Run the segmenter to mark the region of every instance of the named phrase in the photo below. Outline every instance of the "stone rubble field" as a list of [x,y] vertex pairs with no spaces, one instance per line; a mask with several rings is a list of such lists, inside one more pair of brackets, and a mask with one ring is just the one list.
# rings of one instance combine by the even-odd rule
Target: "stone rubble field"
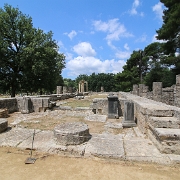
[[[122,116],[118,119],[108,119],[106,115],[97,115],[93,114],[91,109],[85,108],[81,108],[78,110],[74,110],[67,108],[62,109],[55,109],[57,110],[43,112],[26,114],[22,114],[19,112],[13,113],[7,118],[9,126],[7,131],[0,134],[0,146],[12,147],[16,147],[22,149],[31,149],[34,129],[35,129],[34,146],[34,150],[48,153],[52,154],[56,154],[64,156],[83,157],[95,157],[116,159],[125,161],[129,161],[150,162],[161,164],[171,164],[180,163],[180,155],[170,154],[161,154],[154,144],[141,133],[138,127],[126,128],[123,129],[122,124]],[[88,125],[91,138],[86,142],[82,144],[78,145],[73,145],[65,146],[57,144],[57,139],[55,138],[53,130],[56,125],[67,122],[82,122]]]

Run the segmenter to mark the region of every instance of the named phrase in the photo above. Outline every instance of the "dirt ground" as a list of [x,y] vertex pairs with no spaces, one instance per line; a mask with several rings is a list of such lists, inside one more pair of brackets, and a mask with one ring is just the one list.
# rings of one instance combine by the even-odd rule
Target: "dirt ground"
[[60,179],[62,180],[67,179],[79,180],[84,179],[88,180],[90,179],[97,180],[95,179],[112,180],[132,180],[130,179],[142,180],[146,179],[151,180],[176,180],[180,179],[180,166],[165,166],[154,164],[146,164],[131,162],[126,162],[101,159],[97,158],[89,159],[81,158],[63,157],[56,155],[52,155],[33,152],[33,157],[37,158],[35,164],[24,164],[26,158],[30,157],[29,150],[22,150],[13,148],[1,147],[0,150],[0,180],[25,180],[30,179],[45,180],[56,180]]

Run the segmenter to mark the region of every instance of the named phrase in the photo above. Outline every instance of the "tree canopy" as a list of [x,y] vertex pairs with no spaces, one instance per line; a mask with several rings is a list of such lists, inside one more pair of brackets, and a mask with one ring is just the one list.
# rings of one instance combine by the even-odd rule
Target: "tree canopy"
[[58,52],[59,48],[56,41],[53,38],[53,32],[44,33],[42,29],[37,29],[33,27],[32,18],[24,14],[18,9],[6,4],[3,9],[0,9],[0,74],[0,89],[4,92],[9,90],[11,92],[11,96],[14,97],[16,92],[21,90],[29,92],[45,90],[51,92],[54,90],[57,83],[62,78],[60,75],[62,70],[65,66],[65,56],[61,53]]
[[167,41],[165,45],[166,53],[167,54],[172,53],[174,54],[180,47],[180,14],[180,2],[176,0],[160,0],[165,6],[166,8],[163,13],[163,23],[162,27],[158,30],[157,31],[158,35],[157,38],[161,40],[165,40]]

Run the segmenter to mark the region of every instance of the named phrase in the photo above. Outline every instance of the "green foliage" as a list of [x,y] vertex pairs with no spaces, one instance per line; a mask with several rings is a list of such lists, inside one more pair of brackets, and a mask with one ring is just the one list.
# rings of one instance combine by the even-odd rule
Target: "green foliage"
[[22,90],[28,92],[36,91],[41,90],[48,91],[52,92],[57,84],[61,78],[60,76],[62,68],[66,67],[65,66],[65,56],[58,53],[58,46],[55,40],[52,39],[52,32],[45,33],[39,29],[35,29],[33,26],[31,17],[24,15],[18,8],[14,8],[8,5],[4,5],[4,9],[0,9],[0,53],[1,57],[0,62],[0,89],[4,91],[10,90],[13,97],[14,97],[16,92]]
[[152,86],[153,82],[162,82],[164,88],[165,87],[169,87],[173,85],[174,84],[175,84],[174,74],[167,68],[163,68],[158,62],[155,67],[146,75],[145,79],[145,83],[148,87],[149,85],[149,89],[152,90]]
[[99,74],[92,73],[90,76],[86,75],[80,75],[76,78],[75,82],[76,80],[76,82],[78,88],[78,83],[82,80],[84,80],[88,82],[88,90],[90,91],[99,92],[101,91],[101,87],[104,87],[104,91],[108,92],[113,91],[115,91],[115,85],[114,78],[114,74],[110,73],[107,74],[103,73],[97,73]]
[[161,40],[167,40],[166,44],[165,45],[166,54],[170,54],[170,53],[174,54],[178,48],[180,48],[180,10],[180,2],[176,0],[160,0],[166,7],[166,8],[163,13],[164,13],[163,19],[163,23],[162,27],[158,30],[157,31],[158,35],[157,38]]

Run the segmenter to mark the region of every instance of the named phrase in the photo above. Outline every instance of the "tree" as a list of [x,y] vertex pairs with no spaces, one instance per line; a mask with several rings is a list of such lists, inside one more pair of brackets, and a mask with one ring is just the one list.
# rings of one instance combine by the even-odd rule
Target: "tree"
[[145,84],[151,89],[152,89],[152,86],[153,82],[161,82],[163,83],[163,87],[171,86],[174,82],[174,80],[175,80],[172,72],[164,62],[167,57],[164,53],[164,43],[163,43],[156,42],[152,43],[146,47],[145,47],[144,51],[147,59],[148,59],[147,64],[148,62],[148,70],[144,79]]
[[163,18],[163,23],[162,27],[158,30],[157,31],[158,34],[157,39],[161,40],[165,40],[167,41],[165,44],[166,54],[170,54],[170,53],[174,54],[180,47],[180,13],[180,2],[176,0],[160,0],[166,7],[166,8],[163,13],[164,13]]
[[58,53],[58,46],[55,40],[52,39],[52,32],[44,33],[42,30],[33,28],[32,18],[28,16],[23,14],[19,9],[6,4],[3,9],[0,9],[0,53],[1,57],[0,62],[0,88],[4,91],[11,90],[11,96],[14,97],[16,92],[22,89],[25,91],[35,91],[40,90],[53,91],[59,79],[62,70],[65,66],[65,56]]

